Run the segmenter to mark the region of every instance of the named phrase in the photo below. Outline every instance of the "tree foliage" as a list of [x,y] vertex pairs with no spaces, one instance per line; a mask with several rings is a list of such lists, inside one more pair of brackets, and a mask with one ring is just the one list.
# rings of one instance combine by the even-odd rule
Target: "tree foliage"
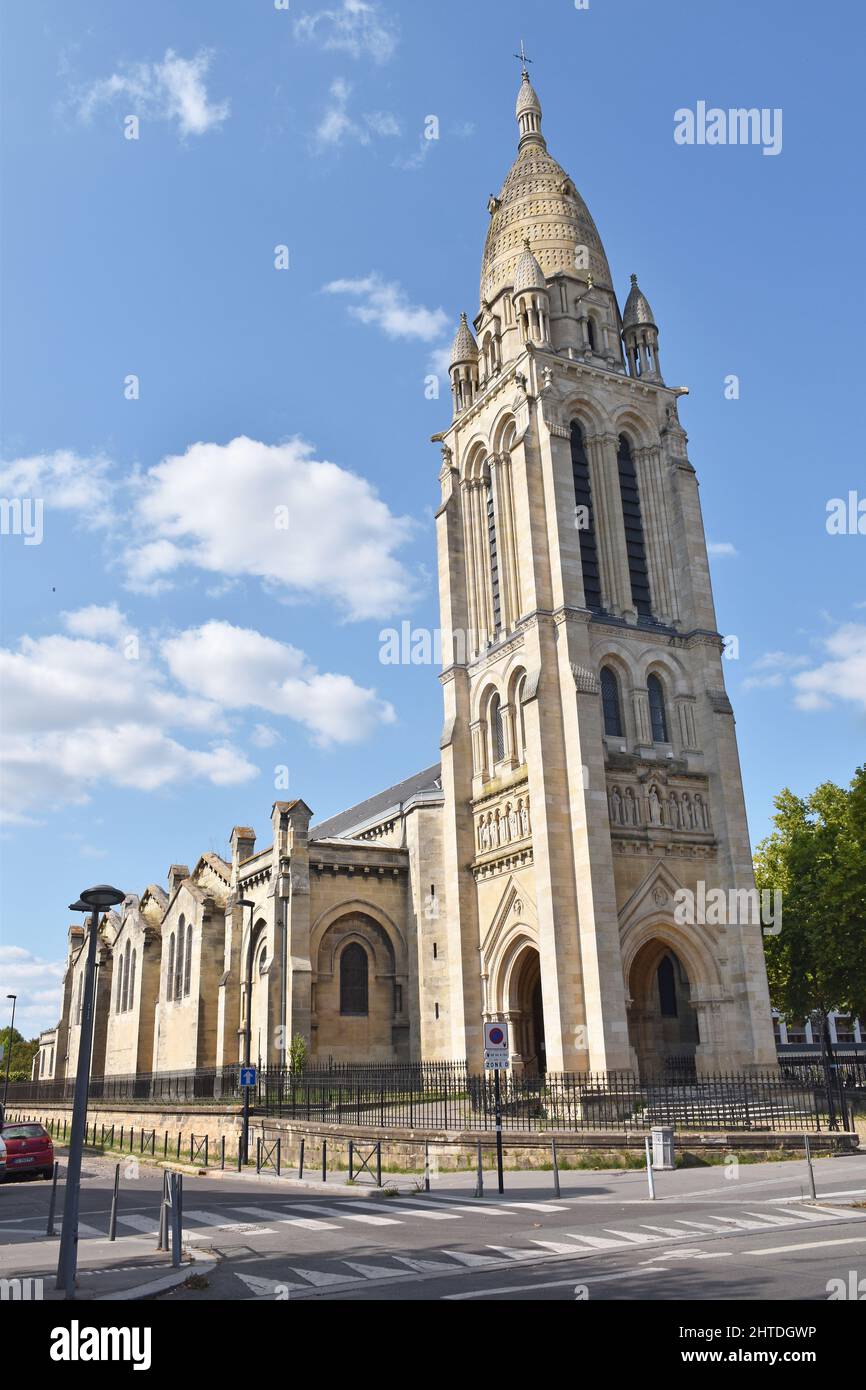
[[757,846],[754,863],[758,888],[782,890],[782,927],[778,936],[764,936],[765,952],[772,1003],[787,1019],[803,1019],[815,1011],[835,1011],[866,1019],[866,765],[858,768],[847,790],[831,782],[821,783],[809,797],[799,798],[786,788],[775,798],[774,832]]

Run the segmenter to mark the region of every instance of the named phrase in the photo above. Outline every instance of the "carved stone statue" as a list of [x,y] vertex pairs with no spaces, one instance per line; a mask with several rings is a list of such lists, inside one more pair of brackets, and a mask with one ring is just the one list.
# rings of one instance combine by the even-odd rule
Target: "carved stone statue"
[[681,819],[679,803],[675,794],[672,791],[669,797],[669,812],[671,828],[677,829],[681,828]]
[[521,828],[523,836],[528,836],[530,832],[529,811],[528,804],[521,803],[520,810],[520,814]]
[[622,824],[622,798],[619,789],[614,787],[611,797],[611,815],[612,821],[616,824]]
[[510,839],[515,840],[518,836],[519,832],[517,812],[509,803],[508,810],[508,823]]
[[653,785],[650,789],[648,800],[648,804],[650,823],[657,826],[661,824],[661,803],[655,786]]
[[626,788],[625,799],[625,805],[626,823],[634,825],[638,825],[637,806],[632,788]]

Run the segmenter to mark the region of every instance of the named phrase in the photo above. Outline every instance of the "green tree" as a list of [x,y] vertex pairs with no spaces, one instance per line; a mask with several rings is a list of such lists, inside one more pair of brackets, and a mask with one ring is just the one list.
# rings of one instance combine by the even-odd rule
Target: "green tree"
[[775,798],[774,832],[757,846],[754,863],[758,888],[782,891],[782,924],[780,934],[763,938],[772,1003],[788,1019],[836,1011],[866,1019],[866,766],[860,766],[847,790],[831,782],[821,783],[809,797],[799,798],[786,788]]
[[[8,1060],[10,1080],[31,1080],[32,1058],[38,1050],[38,1039],[26,1040],[17,1029],[11,1030],[8,1026],[0,1030],[0,1044],[3,1048],[3,1059],[0,1063],[0,1082],[5,1079]],[[7,1057],[11,1040],[11,1060]]]

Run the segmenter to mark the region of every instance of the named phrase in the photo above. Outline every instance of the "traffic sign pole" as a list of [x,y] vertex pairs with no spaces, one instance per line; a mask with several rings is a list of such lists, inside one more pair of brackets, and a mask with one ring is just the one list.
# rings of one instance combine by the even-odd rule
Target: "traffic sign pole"
[[500,1079],[499,1068],[494,1071],[494,1101],[498,1181],[498,1190],[501,1195],[504,1191],[503,1157],[502,1134],[502,1117]]

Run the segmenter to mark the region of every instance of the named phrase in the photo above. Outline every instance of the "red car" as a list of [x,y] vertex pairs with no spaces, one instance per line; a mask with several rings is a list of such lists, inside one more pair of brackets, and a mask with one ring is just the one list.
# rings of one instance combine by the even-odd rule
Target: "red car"
[[4,1125],[1,1132],[6,1151],[5,1173],[8,1178],[20,1173],[34,1172],[45,1178],[51,1178],[53,1174],[54,1154],[52,1138],[39,1122],[24,1122]]

